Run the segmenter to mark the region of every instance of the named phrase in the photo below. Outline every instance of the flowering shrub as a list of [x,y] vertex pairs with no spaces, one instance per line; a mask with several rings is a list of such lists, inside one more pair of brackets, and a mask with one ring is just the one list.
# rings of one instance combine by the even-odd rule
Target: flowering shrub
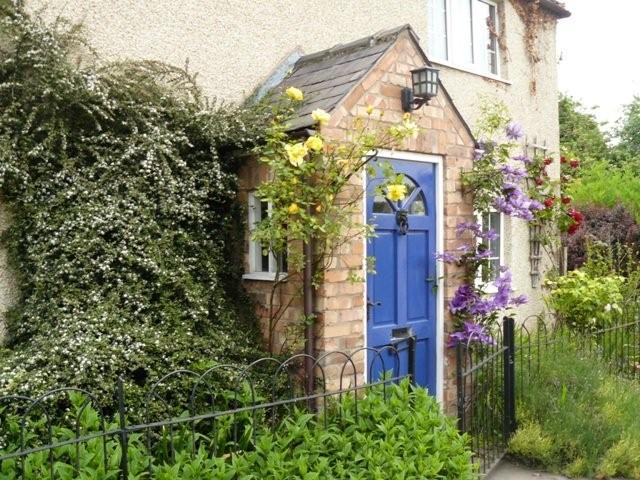
[[549,291],[546,297],[547,303],[560,320],[575,328],[602,328],[611,323],[614,314],[620,312],[623,299],[621,292],[624,281],[623,277],[612,275],[597,277],[581,270],[573,270],[566,275],[555,279],[549,279],[545,282],[545,286]]
[[612,208],[590,205],[581,207],[585,218],[582,228],[568,239],[568,268],[572,270],[580,267],[587,261],[587,249],[590,242],[601,242],[615,248],[622,245],[627,246],[634,252],[640,251],[640,227],[631,213],[622,205],[618,205]]
[[248,298],[240,286],[242,260],[237,242],[242,236],[241,209],[236,200],[235,151],[249,150],[264,134],[265,116],[254,111],[207,106],[190,77],[184,71],[153,63],[79,67],[69,58],[81,43],[74,28],[52,27],[17,12],[0,20],[3,42],[0,63],[0,190],[14,217],[4,241],[17,271],[22,300],[8,316],[8,347],[0,366],[0,394],[15,393],[34,395],[59,383],[86,388],[109,401],[118,376],[125,377],[135,406],[137,388],[149,379],[188,365],[204,368],[214,362],[230,362],[255,357],[259,337]]

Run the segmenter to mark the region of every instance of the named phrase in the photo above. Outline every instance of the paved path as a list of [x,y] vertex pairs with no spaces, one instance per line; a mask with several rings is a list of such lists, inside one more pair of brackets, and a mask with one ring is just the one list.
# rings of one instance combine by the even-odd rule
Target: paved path
[[487,480],[567,480],[566,477],[550,474],[540,472],[516,465],[505,460],[503,460],[491,473],[487,478]]

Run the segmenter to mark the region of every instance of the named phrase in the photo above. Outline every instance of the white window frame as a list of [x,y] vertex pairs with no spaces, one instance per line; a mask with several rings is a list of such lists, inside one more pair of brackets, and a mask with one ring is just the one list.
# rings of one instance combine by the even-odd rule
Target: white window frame
[[[485,47],[479,48],[476,47],[476,28],[474,24],[474,7],[479,1],[495,8],[495,28],[499,35],[500,24],[499,7],[497,0],[471,0],[471,11],[470,26],[471,24],[472,59],[471,63],[460,61],[460,59],[451,58],[453,49],[453,39],[456,34],[456,28],[457,24],[452,17],[451,12],[453,11],[452,0],[445,0],[445,38],[447,58],[442,58],[435,55],[428,48],[430,60],[436,63],[483,76],[500,78],[501,72],[500,44],[495,39],[496,72],[491,72],[487,63],[484,68],[474,60],[479,53],[485,54],[489,51]],[[432,34],[430,28],[427,36],[429,44],[431,43],[429,39]],[[432,3],[435,0],[427,0]]]
[[[505,243],[504,238],[504,219],[505,217],[503,213],[493,209],[492,209],[487,213],[499,213],[500,227],[498,233],[500,240],[500,248],[497,256],[490,257],[490,259],[497,259],[499,266],[504,266],[504,247]],[[489,282],[486,289],[487,293],[497,293],[497,288],[493,282]],[[476,212],[477,223],[481,226],[484,232],[483,213]],[[483,283],[482,278],[482,271],[479,271],[476,280],[476,284],[479,285]]]
[[[258,216],[258,211],[262,202],[256,195],[255,191],[248,192],[248,217],[249,239],[249,257],[248,261],[249,271],[243,275],[243,279],[250,280],[275,281],[278,265],[278,261],[275,255],[271,251],[269,254],[269,266],[267,271],[262,271],[262,248],[258,241],[251,239],[252,234],[260,220]],[[286,277],[287,271],[280,271],[278,279]],[[267,205],[267,212],[270,213],[272,209],[272,205],[270,201]]]

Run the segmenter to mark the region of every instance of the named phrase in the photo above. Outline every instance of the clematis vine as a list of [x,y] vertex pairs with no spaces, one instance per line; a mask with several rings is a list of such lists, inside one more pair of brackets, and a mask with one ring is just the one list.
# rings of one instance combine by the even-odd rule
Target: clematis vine
[[485,327],[479,324],[471,322],[464,322],[461,330],[450,334],[447,346],[450,348],[456,347],[458,343],[469,344],[477,342],[483,344],[492,345],[496,343]]
[[490,268],[489,258],[493,256],[490,246],[490,242],[499,238],[498,234],[492,230],[483,230],[481,225],[473,222],[460,222],[456,228],[456,233],[459,238],[466,237],[467,241],[455,250],[438,253],[436,259],[445,263],[465,267],[462,284],[458,288],[448,305],[449,310],[455,318],[460,330],[451,334],[449,340],[449,346],[453,347],[460,342],[489,344],[493,342],[490,333],[490,328],[500,316],[510,309],[526,303],[528,299],[523,295],[514,295],[512,289],[512,273],[505,267],[501,267],[495,278],[492,291],[488,292],[489,283],[481,281],[479,273],[482,268]]

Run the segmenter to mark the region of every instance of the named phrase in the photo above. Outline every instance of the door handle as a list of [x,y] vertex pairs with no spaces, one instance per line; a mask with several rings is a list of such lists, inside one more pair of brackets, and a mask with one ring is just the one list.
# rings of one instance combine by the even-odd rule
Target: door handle
[[382,304],[382,302],[378,301],[374,302],[369,299],[367,299],[367,305],[368,307],[381,306]]

